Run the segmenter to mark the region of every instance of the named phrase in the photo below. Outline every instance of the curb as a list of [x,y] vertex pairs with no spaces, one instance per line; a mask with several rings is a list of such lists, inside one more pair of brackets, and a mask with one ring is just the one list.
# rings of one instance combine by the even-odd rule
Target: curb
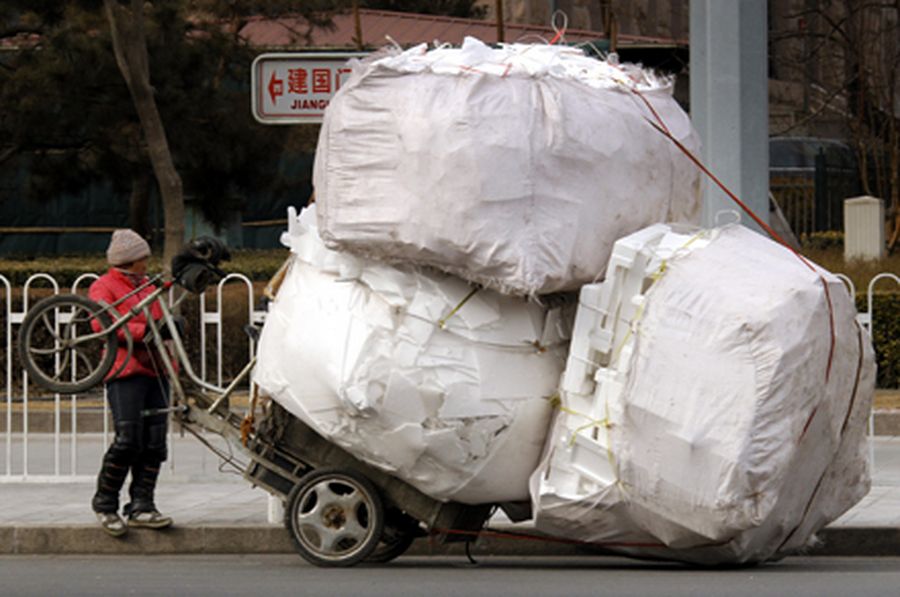
[[824,529],[818,533],[817,539],[821,542],[809,551],[807,555],[820,556],[856,556],[893,557],[900,556],[900,528],[894,527],[838,527]]
[[895,436],[900,435],[900,410],[895,409],[875,410],[874,419],[874,434],[877,436]]
[[[278,554],[295,553],[287,531],[279,525],[221,525],[176,527],[159,531],[140,529],[131,530],[124,538],[111,538],[95,525],[21,525],[17,526],[0,526],[0,555],[116,555],[203,554],[210,555],[233,554]],[[817,544],[801,554],[811,556],[828,556],[875,557],[900,556],[900,528],[882,527],[835,527],[819,531]],[[575,544],[483,537],[470,546],[473,555],[511,556],[575,556],[598,555],[597,550]],[[416,556],[465,555],[465,543],[437,545],[424,538],[416,541],[406,554]]]
[[289,553],[293,551],[287,531],[279,525],[254,526],[178,526],[162,530],[132,529],[122,538],[109,537],[98,525],[77,525],[34,525],[0,526],[0,555],[89,555],[186,554],[268,554]]

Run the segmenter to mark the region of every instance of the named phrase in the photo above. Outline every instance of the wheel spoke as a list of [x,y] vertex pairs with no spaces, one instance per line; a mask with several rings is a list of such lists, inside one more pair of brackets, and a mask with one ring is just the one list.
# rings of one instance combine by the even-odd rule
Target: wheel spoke
[[335,553],[339,539],[339,534],[330,529],[324,529],[319,533],[320,541],[320,545],[319,549],[323,552],[328,553]]
[[62,361],[56,370],[52,379],[54,381],[59,381],[61,376],[65,371],[70,359],[71,351],[65,351],[64,356]]
[[361,493],[354,487],[352,492],[338,497],[337,501],[347,510],[355,513],[360,505],[368,505],[367,501]]
[[44,356],[51,355],[55,355],[68,349],[63,347],[47,349],[29,347],[28,352],[32,354]]
[[317,496],[317,504],[321,506],[322,505],[332,503],[340,503],[343,497],[333,492],[330,486],[331,482],[322,482],[313,487],[313,491]]
[[59,341],[60,339],[55,328],[51,322],[48,316],[48,312],[44,312],[41,316],[41,319],[50,334],[54,339],[54,340]]
[[314,548],[321,551],[331,551],[336,543],[337,539],[337,535],[335,531],[324,525],[320,517],[314,517],[306,516],[302,518],[298,517],[299,522],[298,527],[301,536],[303,536],[310,543],[311,536],[318,540],[318,545]]
[[302,524],[316,525],[320,519],[320,515],[323,505],[320,500],[309,512],[297,512],[296,520]]
[[[87,324],[89,325],[92,320],[95,319],[94,314],[90,310],[80,307],[76,307],[72,314],[70,321],[71,325],[82,324]],[[84,313],[84,316],[75,316],[80,313]]]
[[[88,373],[89,374],[95,370],[94,365],[90,359],[81,349],[77,348],[73,348],[72,351],[76,354],[77,360],[81,360],[84,364]],[[76,365],[76,372],[77,370],[77,363]]]
[[356,513],[354,511],[348,519],[342,530],[341,535],[350,537],[358,543],[363,541],[368,533],[368,529],[362,526],[357,519]]

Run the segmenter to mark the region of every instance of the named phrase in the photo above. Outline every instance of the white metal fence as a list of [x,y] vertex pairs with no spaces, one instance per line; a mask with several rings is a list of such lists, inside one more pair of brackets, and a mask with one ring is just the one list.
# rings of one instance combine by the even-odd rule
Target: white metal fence
[[[2,429],[0,482],[56,482],[83,481],[96,476],[102,454],[110,440],[110,418],[104,390],[99,388],[92,395],[32,395],[27,373],[15,359],[17,334],[30,306],[47,294],[72,293],[85,294],[89,285],[99,276],[90,273],[79,276],[71,287],[63,288],[50,274],[38,273],[29,277],[19,290],[14,287],[6,276],[0,275],[0,321],[4,322],[2,334],[4,383]],[[200,361],[198,369],[201,379],[223,386],[224,341],[227,334],[245,334],[239,326],[226,330],[223,324],[225,303],[223,291],[227,285],[242,285],[246,292],[247,309],[245,323],[261,324],[266,313],[258,309],[253,284],[249,278],[241,274],[230,274],[214,288],[215,304],[211,307],[205,295],[200,295],[197,320]],[[201,471],[183,469],[208,466],[206,459],[190,458],[179,464],[179,474],[191,476]],[[169,471],[175,470],[177,441],[170,441]],[[247,337],[247,352],[251,358],[255,350],[254,341]],[[211,355],[207,349],[208,338],[214,338],[215,347]],[[57,313],[54,325],[62,323],[66,313]],[[21,300],[13,300],[17,290],[21,291]],[[12,308],[16,303],[21,303],[21,309]]]
[[[3,469],[0,473],[0,482],[46,482],[84,480],[95,476],[102,452],[110,439],[108,408],[105,397],[98,392],[91,400],[75,395],[64,397],[58,394],[36,400],[29,393],[27,372],[14,370],[17,331],[35,297],[35,289],[41,286],[54,294],[65,292],[84,293],[91,282],[97,278],[97,274],[85,274],[79,277],[71,287],[63,290],[51,275],[39,273],[28,278],[21,289],[21,310],[13,310],[13,285],[0,273],[0,292],[2,296],[0,315],[5,323],[3,340],[5,381],[3,440],[1,445]],[[243,334],[242,329],[225,329],[223,313],[224,302],[223,289],[230,284],[240,284],[246,288],[247,312],[246,324],[261,323],[266,313],[258,309],[252,281],[242,274],[230,274],[215,287],[215,308],[209,308],[206,295],[200,296],[198,320],[200,356],[199,373],[202,379],[223,386],[223,347],[226,334]],[[872,278],[867,289],[867,310],[858,315],[858,320],[870,334],[873,320],[873,295],[877,284],[889,279],[900,285],[900,277],[892,273],[882,273]],[[33,411],[39,412],[44,420],[39,430],[33,425],[29,415],[36,416]],[[177,442],[170,442],[170,470],[174,470],[176,459],[174,452]],[[94,428],[86,431],[80,423],[88,416],[93,417]],[[210,332],[215,340],[214,354],[208,355],[207,344]],[[247,352],[252,357],[255,348],[252,341],[247,338]],[[846,276],[841,276],[854,296],[854,285]],[[214,379],[210,379],[210,355],[214,363]],[[199,466],[195,458],[189,466]],[[68,429],[63,429],[64,420]]]

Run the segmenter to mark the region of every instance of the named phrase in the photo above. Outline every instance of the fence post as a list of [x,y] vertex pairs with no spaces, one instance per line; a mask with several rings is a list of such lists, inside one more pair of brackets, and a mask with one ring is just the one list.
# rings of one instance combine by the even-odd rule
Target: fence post
[[[28,416],[29,406],[28,372],[23,370],[22,375],[23,384],[22,401],[22,420],[23,438],[22,445],[23,469],[22,474],[24,479],[28,477],[28,448],[29,420]],[[22,311],[17,313],[11,313],[11,318],[20,325],[28,311],[29,293],[32,282],[39,280],[49,281],[54,295],[59,294],[59,286],[55,279],[46,273],[37,273],[27,278],[24,286],[22,299],[23,305]],[[54,467],[58,475],[59,461],[59,441],[58,424],[58,417],[55,422],[57,433],[54,434],[54,444],[55,448],[54,459]],[[58,325],[58,317],[54,320],[54,326]],[[59,402],[59,394],[55,394],[55,400]]]
[[6,349],[6,381],[5,454],[5,476],[9,477],[12,473],[12,365],[13,360],[12,323],[11,317],[12,311],[12,304],[11,299],[12,289],[11,284],[5,276],[0,275],[0,282],[2,282],[5,293],[5,319]]
[[[873,298],[875,285],[882,279],[891,279],[898,284],[900,284],[900,277],[894,274],[885,272],[877,275],[870,280],[867,290],[867,311],[866,315],[867,327],[867,331],[870,337],[870,341],[874,342],[874,335],[872,329],[874,321],[874,303]],[[875,467],[874,446],[874,406],[869,417],[870,451],[869,455],[871,468],[874,474]]]
[[[77,474],[77,395],[72,394],[70,400],[70,468],[72,477]],[[104,383],[103,397],[102,404],[103,430],[102,441],[105,446],[108,441],[108,406],[106,398],[106,389]],[[71,287],[72,294],[78,294],[79,286],[85,281],[89,280],[92,282],[100,278],[97,274],[91,273],[85,273],[76,278]],[[73,358],[72,367],[73,380],[76,374],[76,364]],[[71,312],[74,314],[74,307]]]

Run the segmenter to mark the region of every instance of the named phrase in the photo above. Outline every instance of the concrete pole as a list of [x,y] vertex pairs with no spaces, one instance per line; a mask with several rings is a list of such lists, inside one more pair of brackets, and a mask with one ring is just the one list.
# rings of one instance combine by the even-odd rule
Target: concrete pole
[[[767,42],[767,8],[765,0],[690,0],[690,110],[693,123],[700,135],[703,146],[701,157],[708,168],[764,221],[769,223],[768,178],[768,103]],[[715,226],[717,214],[722,210],[740,210],[720,189],[707,179],[705,183],[703,225]],[[742,214],[742,224],[758,229],[748,216]]]

